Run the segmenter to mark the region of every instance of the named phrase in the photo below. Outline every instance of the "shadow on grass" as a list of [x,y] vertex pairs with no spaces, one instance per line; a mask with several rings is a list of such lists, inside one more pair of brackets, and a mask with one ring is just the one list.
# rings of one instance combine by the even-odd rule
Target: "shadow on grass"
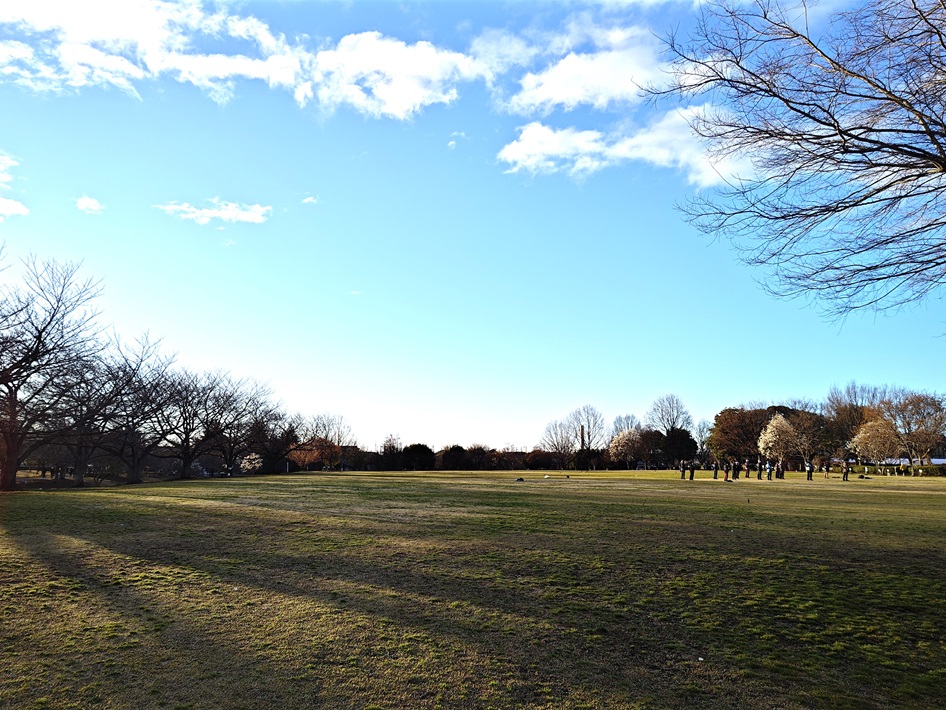
[[[207,697],[298,707],[427,707],[666,706],[765,707],[936,704],[944,692],[934,676],[946,663],[942,641],[944,595],[941,552],[927,550],[897,561],[882,547],[855,541],[841,548],[824,532],[796,529],[804,515],[786,518],[785,510],[747,513],[725,498],[712,503],[663,498],[620,501],[564,492],[458,491],[429,486],[396,490],[363,482],[350,487],[314,486],[283,498],[218,495],[209,489],[150,496],[75,497],[74,504],[87,515],[67,515],[48,529],[7,527],[19,546],[55,576],[79,584],[89,603],[140,626],[151,641],[127,654],[140,669],[148,656],[179,658],[177,669],[162,676],[167,698],[197,706]],[[121,699],[128,691],[112,683],[107,692]],[[205,678],[193,687],[178,679]]]

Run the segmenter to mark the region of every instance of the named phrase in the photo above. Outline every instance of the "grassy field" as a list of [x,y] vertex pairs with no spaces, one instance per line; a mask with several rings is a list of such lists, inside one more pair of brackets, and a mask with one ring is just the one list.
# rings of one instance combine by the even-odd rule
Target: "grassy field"
[[383,708],[946,707],[946,480],[893,478],[768,482],[681,481],[674,472],[553,475],[529,473],[337,474],[247,478],[52,492],[17,493],[0,497],[0,706],[11,708]]

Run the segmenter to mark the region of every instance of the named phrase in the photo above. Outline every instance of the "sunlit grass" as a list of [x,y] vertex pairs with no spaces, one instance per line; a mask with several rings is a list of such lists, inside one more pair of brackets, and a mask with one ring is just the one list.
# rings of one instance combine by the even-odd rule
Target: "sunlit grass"
[[693,483],[672,472],[560,473],[343,474],[253,478],[10,495],[0,498],[0,707],[447,707],[940,707],[946,705],[946,483],[937,479],[805,480],[721,482],[702,471]]

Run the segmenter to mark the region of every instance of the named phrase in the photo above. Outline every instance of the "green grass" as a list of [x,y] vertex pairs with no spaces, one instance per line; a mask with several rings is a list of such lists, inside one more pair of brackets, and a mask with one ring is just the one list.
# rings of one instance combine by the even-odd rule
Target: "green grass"
[[938,479],[805,480],[793,473],[786,482],[681,480],[672,472],[572,473],[571,477],[524,473],[351,474],[268,477],[5,495],[0,504],[0,707],[74,708],[353,708],[946,707],[946,481]]

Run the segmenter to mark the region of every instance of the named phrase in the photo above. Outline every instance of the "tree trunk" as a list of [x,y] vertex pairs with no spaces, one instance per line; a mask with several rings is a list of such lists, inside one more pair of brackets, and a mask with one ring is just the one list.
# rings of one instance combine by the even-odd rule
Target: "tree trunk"
[[84,487],[84,479],[88,469],[88,462],[92,451],[85,452],[83,448],[78,449],[78,453],[74,456],[74,471],[75,487]]
[[17,462],[16,457],[6,456],[3,461],[0,470],[0,491],[14,491],[16,482]]
[[128,475],[128,483],[131,484],[141,483],[143,480],[144,456],[140,459],[136,460],[129,466]]
[[197,456],[192,454],[188,454],[180,457],[181,464],[182,466],[180,478],[187,480],[192,478],[191,473],[191,467],[196,460]]
[[15,487],[20,453],[23,439],[15,429],[8,423],[0,444],[0,455],[2,455],[2,463],[0,463],[0,491],[13,491]]

